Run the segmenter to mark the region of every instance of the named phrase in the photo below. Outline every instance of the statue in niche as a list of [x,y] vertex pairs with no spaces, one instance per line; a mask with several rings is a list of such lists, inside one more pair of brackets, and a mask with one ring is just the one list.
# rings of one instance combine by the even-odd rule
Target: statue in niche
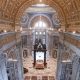
[[57,51],[55,50],[53,50],[52,56],[53,58],[57,58]]
[[27,50],[24,50],[23,52],[23,56],[25,59],[28,55]]

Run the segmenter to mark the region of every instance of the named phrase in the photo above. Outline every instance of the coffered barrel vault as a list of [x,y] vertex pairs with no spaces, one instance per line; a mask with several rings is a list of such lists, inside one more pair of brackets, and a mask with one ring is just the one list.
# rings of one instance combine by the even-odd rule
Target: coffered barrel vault
[[[61,23],[65,28],[66,26],[66,30],[69,30],[67,31],[72,30],[70,31],[75,30],[76,30],[76,25],[79,30],[78,31],[80,30],[79,26],[80,28],[80,3],[79,5],[80,1],[78,0],[42,0],[42,3],[48,4],[49,5],[54,8],[55,8],[55,9],[58,13]],[[0,19],[7,20],[14,22],[15,20],[15,22],[19,22],[20,19],[25,9],[29,7],[31,5],[37,3],[39,3],[39,0],[0,0]]]

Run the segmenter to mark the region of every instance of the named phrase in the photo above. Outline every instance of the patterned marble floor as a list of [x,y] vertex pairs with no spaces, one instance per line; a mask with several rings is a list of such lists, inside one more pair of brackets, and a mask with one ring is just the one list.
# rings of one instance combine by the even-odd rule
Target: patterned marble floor
[[55,79],[56,77],[56,72],[57,60],[53,58],[49,58],[47,61],[47,68],[41,69],[40,70],[33,68],[33,63],[32,65],[33,61],[33,58],[31,56],[25,59],[23,59],[23,66],[28,69],[28,73],[24,74],[24,77],[29,76],[54,76]]

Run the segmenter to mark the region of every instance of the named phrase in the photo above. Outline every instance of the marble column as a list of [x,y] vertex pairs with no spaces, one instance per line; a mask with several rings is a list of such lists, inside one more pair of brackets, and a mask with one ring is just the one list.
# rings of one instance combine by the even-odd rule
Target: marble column
[[19,80],[24,80],[23,77],[23,69],[22,56],[22,49],[20,44],[17,44],[15,52],[16,52],[17,56],[18,64],[17,63],[18,68],[18,72]]
[[8,80],[6,69],[6,59],[5,55],[1,50],[0,53],[0,80]]
[[73,63],[72,74],[72,80],[77,80],[77,76],[79,69],[80,66],[79,61],[79,56],[76,55],[73,59]]

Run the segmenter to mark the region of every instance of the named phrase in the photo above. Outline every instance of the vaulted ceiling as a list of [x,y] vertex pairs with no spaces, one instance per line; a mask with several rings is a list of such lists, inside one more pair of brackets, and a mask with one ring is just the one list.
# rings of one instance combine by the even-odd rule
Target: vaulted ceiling
[[[65,24],[67,24],[74,21],[80,21],[80,0],[42,0],[42,4],[43,3],[50,5],[51,7],[55,8],[59,15],[60,20],[63,22],[65,22]],[[27,8],[33,4],[38,3],[40,3],[40,0],[0,0],[0,19],[12,21],[18,22],[20,19],[22,15],[26,8]]]

